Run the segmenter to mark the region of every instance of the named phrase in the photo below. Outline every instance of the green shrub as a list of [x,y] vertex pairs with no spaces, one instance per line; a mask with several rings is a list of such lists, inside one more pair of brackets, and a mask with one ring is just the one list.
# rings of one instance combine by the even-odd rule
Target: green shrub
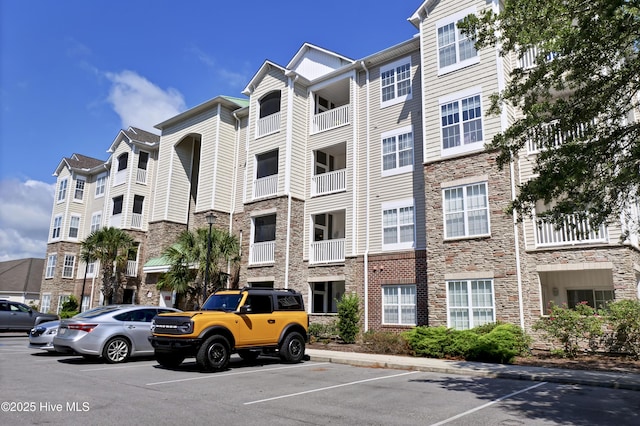
[[433,327],[419,326],[411,330],[402,333],[402,335],[408,343],[410,349],[415,355],[419,356],[435,358],[442,358],[446,356],[446,348],[450,339],[449,336],[449,329],[444,326]]
[[68,299],[62,304],[61,308],[60,317],[63,318],[69,318],[78,314],[78,307],[79,309],[78,301],[76,297],[71,294]]
[[408,354],[410,353],[408,344],[401,334],[393,332],[376,331],[370,330],[363,334],[362,339],[363,346],[366,351],[371,353],[386,354]]
[[603,334],[604,319],[598,315],[596,310],[587,305],[586,302],[582,302],[572,309],[565,306],[559,306],[551,303],[550,315],[540,319],[533,324],[533,329],[541,331],[551,338],[552,342],[559,343],[566,357],[576,357],[580,349],[589,349],[593,351],[597,350]]
[[337,326],[334,322],[326,324],[318,323],[313,323],[309,325],[308,332],[311,342],[328,342],[334,339],[338,334]]
[[339,337],[346,343],[355,343],[356,339],[359,333],[359,322],[360,318],[359,299],[357,295],[353,294],[351,295],[344,295],[338,302],[337,308],[338,310],[338,329]]
[[479,335],[476,344],[471,348],[467,357],[468,360],[477,361],[501,363],[511,363],[515,357],[528,351],[531,339],[527,336],[521,328],[511,324],[498,324],[488,333]]
[[611,330],[611,334],[607,342],[609,352],[625,353],[631,355],[637,359],[640,358],[640,300],[619,300],[621,301],[611,302],[607,305],[607,314],[606,318]]

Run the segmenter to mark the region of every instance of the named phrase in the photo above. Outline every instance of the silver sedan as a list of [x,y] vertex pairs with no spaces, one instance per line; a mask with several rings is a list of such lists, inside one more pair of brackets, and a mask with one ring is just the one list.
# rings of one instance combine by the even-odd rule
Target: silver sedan
[[129,357],[147,355],[152,355],[154,351],[149,341],[151,321],[159,313],[176,312],[180,310],[165,307],[132,305],[111,305],[97,308],[80,316],[61,320],[57,333],[53,340],[54,349],[58,352],[79,354],[86,358],[100,357],[109,363],[117,363],[126,361]]

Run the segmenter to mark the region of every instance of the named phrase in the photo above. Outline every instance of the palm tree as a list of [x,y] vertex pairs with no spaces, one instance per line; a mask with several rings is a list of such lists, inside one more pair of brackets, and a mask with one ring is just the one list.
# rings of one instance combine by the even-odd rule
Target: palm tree
[[207,290],[211,291],[224,287],[225,278],[228,274],[224,272],[220,265],[224,263],[224,270],[240,261],[239,241],[236,237],[225,231],[215,228],[211,229],[211,248],[209,260],[207,257],[207,247],[209,235],[209,229],[201,228],[194,231],[187,230],[182,232],[175,243],[163,251],[163,256],[169,261],[170,269],[159,279],[158,288],[170,288],[179,294],[192,293],[198,298],[202,293],[206,268],[209,267],[210,284]]
[[135,246],[135,241],[129,234],[119,228],[109,227],[105,227],[91,233],[82,243],[81,248],[87,259],[95,259],[100,261],[102,273],[102,286],[101,290],[104,296],[105,303],[120,302],[119,300],[112,300],[121,298],[119,290],[121,285],[121,279],[122,273],[126,266],[129,251]]

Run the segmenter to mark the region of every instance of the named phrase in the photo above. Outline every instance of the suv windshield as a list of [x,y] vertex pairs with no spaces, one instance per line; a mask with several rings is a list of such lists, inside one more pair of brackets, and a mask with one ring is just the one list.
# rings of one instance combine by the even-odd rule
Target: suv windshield
[[205,310],[213,310],[232,311],[236,311],[241,298],[243,294],[212,294],[207,300],[202,309]]

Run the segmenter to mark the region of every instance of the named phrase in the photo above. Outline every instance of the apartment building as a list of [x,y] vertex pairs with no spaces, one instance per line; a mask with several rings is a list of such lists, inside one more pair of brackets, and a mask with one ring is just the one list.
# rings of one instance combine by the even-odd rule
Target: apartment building
[[[79,224],[92,211],[101,211],[106,223],[132,231],[141,244],[135,256],[137,279],[129,294],[136,302],[172,304],[176,295],[156,289],[158,278],[170,268],[162,253],[183,230],[207,226],[206,215],[215,214],[215,225],[239,237],[242,258],[238,271],[229,271],[233,284],[295,288],[304,294],[313,323],[335,319],[337,298],[355,292],[362,300],[363,329],[399,331],[417,325],[444,325],[463,329],[495,321],[507,321],[529,328],[551,302],[573,304],[586,300],[597,306],[606,300],[638,297],[640,254],[637,235],[621,243],[622,224],[594,230],[586,223],[557,229],[536,219],[519,222],[503,211],[521,184],[531,177],[536,148],[528,147],[510,167],[500,170],[495,165],[496,153],[485,150],[485,143],[509,125],[519,111],[505,109],[500,117],[486,115],[490,96],[503,88],[513,67],[524,66],[515,58],[501,56],[492,47],[479,51],[457,30],[457,22],[468,14],[501,6],[484,0],[426,1],[422,3],[408,20],[417,30],[416,37],[356,60],[308,43],[303,44],[286,66],[266,61],[248,82],[242,97],[219,96],[156,125],[161,136],[141,145],[142,130],[122,131],[110,149],[107,162],[77,156],[63,160],[56,171],[59,190],[85,175],[88,189],[103,172],[111,189],[97,209],[89,210],[64,197],[55,203],[48,256],[57,255],[61,269],[84,233],[72,241],[54,230],[66,229],[75,214]],[[72,280],[64,281],[62,270],[44,280],[50,294],[77,293],[82,270],[78,267]],[[148,152],[147,185],[139,182],[141,152]],[[85,172],[76,162],[90,162]]]
[[159,139],[157,135],[133,127],[120,131],[107,150],[109,156],[106,161],[76,154],[61,160],[54,173],[57,179],[41,292],[40,305],[42,311],[60,312],[62,304],[71,295],[76,296],[84,310],[102,303],[99,261],[86,264],[81,260],[81,243],[88,235],[104,226],[113,226],[127,230],[138,243],[137,249],[130,251],[127,264],[123,300],[130,303],[139,301],[140,281],[142,270],[140,261],[144,255],[144,245],[153,190],[153,184]]

